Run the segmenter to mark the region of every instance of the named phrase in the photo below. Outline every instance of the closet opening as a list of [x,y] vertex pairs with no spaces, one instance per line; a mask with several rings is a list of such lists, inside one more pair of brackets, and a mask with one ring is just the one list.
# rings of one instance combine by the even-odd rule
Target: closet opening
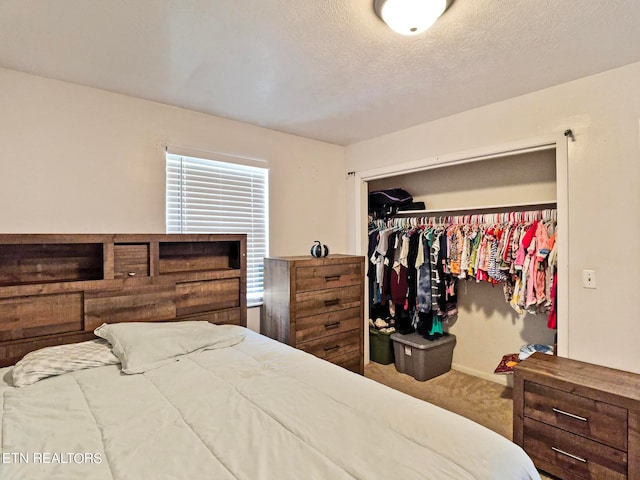
[[[504,355],[517,352],[525,344],[557,344],[557,355],[568,356],[567,334],[568,325],[566,285],[568,272],[566,258],[567,232],[566,143],[563,139],[527,144],[516,148],[497,149],[483,153],[462,154],[365,172],[356,172],[356,211],[359,235],[356,231],[356,241],[361,253],[367,256],[369,219],[367,208],[367,192],[391,188],[402,188],[411,194],[416,202],[424,202],[425,210],[404,212],[395,215],[397,224],[426,222],[463,217],[498,215],[519,212],[552,211],[557,224],[558,236],[557,329],[548,328],[548,314],[519,313],[505,298],[502,285],[472,280],[459,280],[457,291],[457,316],[443,325],[446,331],[455,335],[457,339],[452,365],[454,369],[509,386],[511,376],[492,373]],[[365,335],[365,361],[369,361],[368,336]],[[367,299],[371,298],[372,292],[367,291]]]

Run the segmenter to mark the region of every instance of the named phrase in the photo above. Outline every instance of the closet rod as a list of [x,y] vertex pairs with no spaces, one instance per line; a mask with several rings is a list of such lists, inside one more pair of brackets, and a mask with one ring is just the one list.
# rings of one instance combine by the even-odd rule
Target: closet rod
[[521,208],[552,206],[556,207],[557,201],[544,201],[542,202],[533,202],[513,204],[495,205],[476,207],[465,207],[441,209],[406,210],[397,212],[394,216],[396,217],[401,216],[420,216],[420,214],[445,213],[448,212],[473,211],[502,210],[506,209]]

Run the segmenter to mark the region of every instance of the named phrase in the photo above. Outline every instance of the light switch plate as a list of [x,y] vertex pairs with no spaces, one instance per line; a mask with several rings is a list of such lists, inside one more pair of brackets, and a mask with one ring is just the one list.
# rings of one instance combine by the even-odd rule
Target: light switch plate
[[595,289],[596,287],[596,274],[595,270],[583,270],[583,286],[584,288]]

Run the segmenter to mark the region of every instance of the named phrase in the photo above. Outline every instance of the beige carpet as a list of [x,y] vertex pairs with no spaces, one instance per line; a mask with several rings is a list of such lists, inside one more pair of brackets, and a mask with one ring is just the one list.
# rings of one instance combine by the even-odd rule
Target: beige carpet
[[[512,419],[513,412],[512,389],[487,380],[452,370],[435,378],[423,382],[417,381],[409,375],[398,373],[393,364],[383,365],[371,361],[365,368],[365,376],[386,385],[464,416],[512,440]],[[541,478],[551,480],[556,477],[547,476],[541,472]]]

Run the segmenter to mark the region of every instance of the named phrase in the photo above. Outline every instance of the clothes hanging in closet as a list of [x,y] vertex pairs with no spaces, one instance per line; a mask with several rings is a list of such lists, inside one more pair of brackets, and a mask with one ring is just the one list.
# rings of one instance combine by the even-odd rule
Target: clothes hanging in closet
[[382,316],[391,319],[399,333],[409,333],[416,330],[428,338],[437,338],[443,334],[442,321],[456,313],[456,278],[447,271],[446,262],[448,247],[444,229],[430,229],[416,228],[408,229],[384,228],[380,230],[374,229],[369,236],[369,276],[372,295],[370,306],[372,317]]
[[369,253],[370,307],[371,317],[387,315],[395,321],[397,330],[404,334],[415,329],[428,338],[442,334],[442,324],[457,314],[457,286],[459,278],[503,285],[505,299],[516,312],[549,313],[548,327],[555,328],[555,281],[557,258],[555,209],[541,212],[514,212],[503,214],[432,218],[402,218],[371,222],[369,232]]

